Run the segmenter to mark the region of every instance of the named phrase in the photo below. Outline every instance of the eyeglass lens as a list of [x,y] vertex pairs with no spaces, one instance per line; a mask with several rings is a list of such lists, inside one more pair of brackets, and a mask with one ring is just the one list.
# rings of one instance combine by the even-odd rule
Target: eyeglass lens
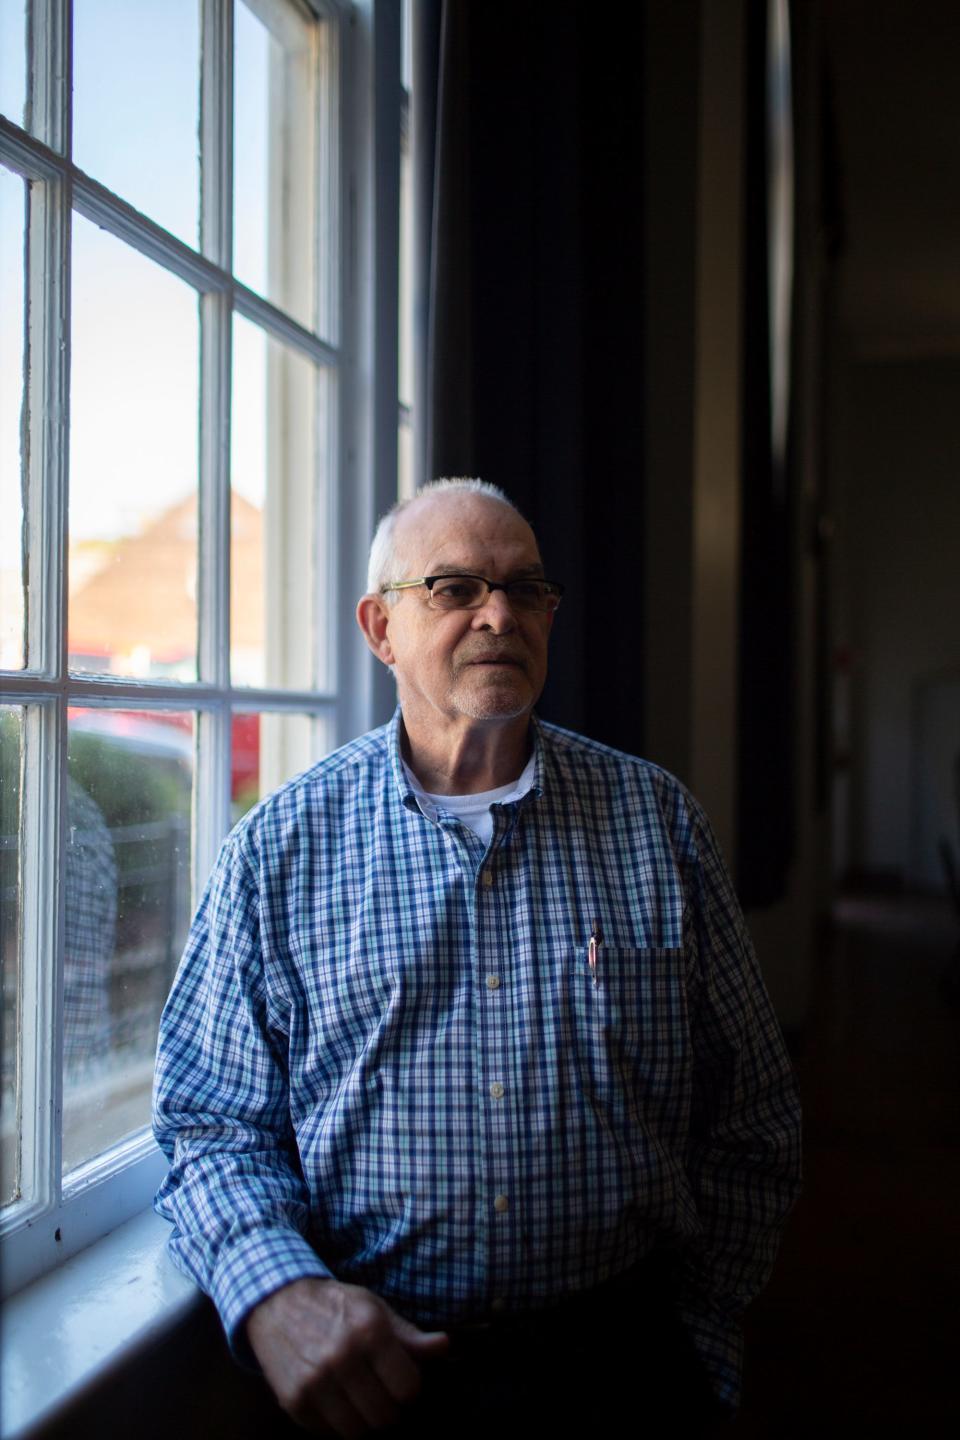
[[[490,592],[486,582],[480,578],[469,576],[445,576],[436,580],[431,588],[431,600],[437,607],[446,609],[478,607],[483,604]],[[560,597],[544,582],[537,580],[517,580],[507,584],[504,588],[511,605],[524,610],[544,611],[556,608]]]

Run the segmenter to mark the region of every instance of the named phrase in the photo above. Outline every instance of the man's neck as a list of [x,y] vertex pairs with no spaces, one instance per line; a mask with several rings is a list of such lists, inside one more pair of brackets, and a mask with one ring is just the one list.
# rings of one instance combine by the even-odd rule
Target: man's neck
[[530,725],[529,714],[504,722],[478,722],[442,733],[421,731],[404,717],[401,745],[404,758],[425,792],[443,795],[482,793],[508,784],[520,776],[530,754]]

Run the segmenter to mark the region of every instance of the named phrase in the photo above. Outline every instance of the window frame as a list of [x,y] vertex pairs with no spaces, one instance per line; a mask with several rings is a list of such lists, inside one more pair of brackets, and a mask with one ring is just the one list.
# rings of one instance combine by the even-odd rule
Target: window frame
[[[317,214],[325,228],[324,253],[331,255],[320,313],[330,318],[322,338],[234,279],[226,265],[232,251],[232,49],[234,0],[201,0],[202,236],[195,251],[77,168],[71,158],[72,0],[33,0],[32,134],[0,115],[0,161],[30,183],[27,286],[30,365],[28,532],[46,541],[31,546],[27,670],[0,672],[0,702],[23,707],[19,1006],[21,1055],[20,1107],[33,1116],[20,1159],[24,1194],[0,1216],[0,1286],[9,1295],[149,1205],[166,1165],[148,1130],[130,1137],[61,1179],[61,1121],[63,1109],[63,976],[68,704],[185,711],[196,714],[191,873],[194,906],[230,824],[231,717],[245,711],[308,714],[326,725],[334,745],[369,727],[391,701],[355,633],[352,602],[364,588],[366,550],[374,519],[396,496],[397,294],[399,148],[393,162],[384,145],[400,133],[400,7],[387,0],[309,0],[309,9],[323,26],[321,90],[327,106],[318,158]],[[196,289],[200,310],[200,408],[198,602],[198,681],[152,681],[71,673],[68,667],[66,593],[68,502],[71,216],[74,209]],[[331,373],[336,398],[325,429],[328,496],[324,589],[332,597],[327,643],[327,690],[234,686],[229,676],[230,516],[229,459],[232,319],[234,310]],[[393,434],[392,468],[383,428],[388,414]]]

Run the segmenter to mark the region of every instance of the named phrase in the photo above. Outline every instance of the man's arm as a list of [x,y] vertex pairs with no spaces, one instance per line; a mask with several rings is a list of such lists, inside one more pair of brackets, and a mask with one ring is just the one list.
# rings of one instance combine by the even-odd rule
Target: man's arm
[[195,919],[184,956],[161,1022],[154,1096],[154,1132],[172,1166],[157,1196],[156,1209],[175,1226],[169,1247],[175,1260],[214,1300],[235,1354],[249,1361],[252,1351],[283,1405],[300,1421],[350,1437],[383,1422],[418,1389],[417,1356],[443,1349],[446,1337],[424,1335],[367,1290],[338,1283],[308,1241],[309,1199],[291,1126],[282,1005],[268,995],[261,951],[258,891],[250,862],[235,838],[226,844]]
[[242,1324],[252,1308],[280,1286],[308,1276],[325,1277],[331,1274],[306,1240],[309,1215],[308,1192],[299,1168],[290,1119],[280,1017],[270,1014],[261,956],[258,893],[251,866],[236,840],[226,843],[192,926],[186,950],[161,1021],[154,1092],[154,1134],[172,1165],[157,1197],[156,1209],[175,1226],[169,1247],[174,1260],[214,1299],[234,1350],[244,1354]]
[[785,1220],[799,1192],[801,1167],[800,1114],[796,1077],[754,955],[735,894],[706,818],[698,810],[693,817],[697,857],[688,888],[688,939],[691,962],[691,1026],[694,1048],[694,1098],[686,1167],[704,1230],[699,1244],[686,1250],[680,1276],[680,1301],[682,1314],[719,1393],[731,1406],[737,1403],[741,1341],[739,1315],[769,1279]]

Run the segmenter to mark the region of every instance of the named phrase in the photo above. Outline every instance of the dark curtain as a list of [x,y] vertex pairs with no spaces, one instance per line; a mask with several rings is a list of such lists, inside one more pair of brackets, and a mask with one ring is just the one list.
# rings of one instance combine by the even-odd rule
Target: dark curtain
[[[469,473],[500,484],[533,523],[550,573],[569,587],[555,626],[549,682],[540,706],[542,715],[633,753],[643,753],[642,612],[645,431],[669,423],[648,409],[656,393],[674,416],[685,411],[645,376],[647,258],[644,252],[644,39],[649,25],[696,46],[698,6],[683,5],[684,24],[672,25],[673,6],[648,6],[604,16],[587,3],[531,1],[507,7],[470,0],[416,0],[415,101],[419,313],[423,325],[418,479]],[[764,905],[781,896],[794,842],[794,656],[791,466],[774,467],[770,441],[766,228],[766,0],[749,0],[743,419],[743,533],[740,694],[739,885],[747,904]],[[693,293],[681,267],[665,267],[679,293],[653,296],[660,335],[689,323]],[[683,129],[677,137],[676,164],[696,164]],[[692,125],[697,113],[696,67],[691,64],[688,106]],[[653,482],[689,484],[689,476],[668,473]]]
[[436,91],[422,68],[417,71],[415,126],[435,114],[432,179],[422,171],[416,205],[425,305],[425,429],[421,433],[421,476],[478,475],[502,486],[535,527],[549,574],[569,587],[555,627],[550,677],[539,713],[629,751],[642,750],[640,525],[643,477],[641,59],[633,30],[621,42],[591,6],[533,1],[507,7],[457,0],[434,4],[419,3],[414,56],[435,64]]

